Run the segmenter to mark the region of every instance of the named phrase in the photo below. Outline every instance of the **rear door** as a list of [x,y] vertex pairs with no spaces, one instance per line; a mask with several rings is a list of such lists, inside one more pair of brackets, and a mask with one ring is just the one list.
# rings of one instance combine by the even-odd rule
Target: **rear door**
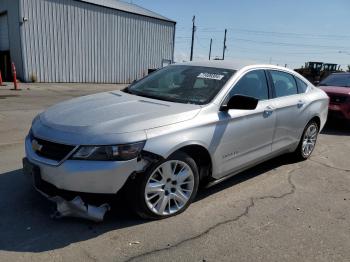
[[307,119],[308,115],[306,108],[306,103],[303,92],[298,90],[298,86],[295,78],[293,75],[283,71],[273,70],[268,70],[270,82],[272,83],[274,95],[273,104],[276,114],[276,127],[272,145],[272,151],[276,151],[282,149],[287,148],[299,142],[300,136],[300,132],[303,128]]
[[219,177],[221,177],[238,170],[257,160],[265,157],[271,153],[271,147],[276,118],[273,108],[269,99],[270,92],[268,87],[266,75],[264,70],[254,70],[248,72],[235,84],[226,98],[224,103],[228,101],[230,97],[236,94],[250,96],[259,99],[256,110],[230,110],[227,112],[219,112],[220,125],[218,128],[222,134],[218,147],[214,154],[214,156],[219,164]]

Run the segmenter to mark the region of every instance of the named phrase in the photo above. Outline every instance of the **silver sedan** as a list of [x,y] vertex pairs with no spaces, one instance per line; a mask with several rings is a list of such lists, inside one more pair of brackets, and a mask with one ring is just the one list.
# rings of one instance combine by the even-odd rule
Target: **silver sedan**
[[203,63],[187,63],[171,65],[157,71],[138,81],[121,91],[106,92],[70,100],[53,106],[35,118],[26,140],[26,157],[24,161],[25,170],[35,177],[35,184],[40,191],[60,193],[67,191],[76,193],[115,194],[122,189],[127,192],[126,196],[137,213],[143,217],[155,219],[164,218],[181,213],[190,205],[196,195],[200,181],[216,183],[268,159],[286,153],[291,153],[300,160],[308,159],[315,147],[318,134],[326,122],[328,109],[328,96],[297,73],[285,68],[268,65],[255,65],[238,68],[224,62],[207,62]]

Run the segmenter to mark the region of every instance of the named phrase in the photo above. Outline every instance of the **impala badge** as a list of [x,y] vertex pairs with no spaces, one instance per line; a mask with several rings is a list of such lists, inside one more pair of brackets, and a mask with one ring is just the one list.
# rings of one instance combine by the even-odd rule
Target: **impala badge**
[[39,151],[40,153],[41,149],[42,151],[43,145],[39,144],[39,142],[37,140],[33,139],[32,142],[32,149],[35,151]]

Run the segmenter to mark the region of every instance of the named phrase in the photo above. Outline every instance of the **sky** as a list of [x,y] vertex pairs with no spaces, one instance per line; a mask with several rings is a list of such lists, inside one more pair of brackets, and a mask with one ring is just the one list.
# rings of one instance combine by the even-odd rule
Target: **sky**
[[224,32],[228,28],[225,59],[242,64],[257,63],[270,63],[295,68],[299,67],[308,61],[319,61],[339,64],[345,69],[350,62],[350,0],[230,0],[219,0],[211,1],[189,0],[129,0],[129,1],[176,21],[175,62],[188,61],[190,54],[192,23],[192,16],[196,16],[196,28],[194,48],[194,60],[208,60],[210,39],[213,38],[212,57],[222,57]]

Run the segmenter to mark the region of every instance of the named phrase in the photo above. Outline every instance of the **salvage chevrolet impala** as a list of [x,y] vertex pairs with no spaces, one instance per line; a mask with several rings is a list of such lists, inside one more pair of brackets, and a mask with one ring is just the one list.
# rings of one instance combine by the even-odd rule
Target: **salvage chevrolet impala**
[[167,66],[132,84],[124,90],[101,93],[78,98],[54,105],[34,119],[25,143],[26,157],[23,162],[25,171],[34,177],[35,185],[41,192],[53,187],[59,192],[70,191],[77,195],[85,193],[115,194],[126,186],[131,205],[141,217],[154,219],[165,218],[183,212],[191,203],[195,197],[200,183],[216,183],[268,159],[289,152],[300,160],[307,159],[313,151],[318,134],[326,122],[329,98],[323,91],[315,87],[298,73],[285,68],[268,65],[255,65],[238,68],[223,62],[193,62]]

